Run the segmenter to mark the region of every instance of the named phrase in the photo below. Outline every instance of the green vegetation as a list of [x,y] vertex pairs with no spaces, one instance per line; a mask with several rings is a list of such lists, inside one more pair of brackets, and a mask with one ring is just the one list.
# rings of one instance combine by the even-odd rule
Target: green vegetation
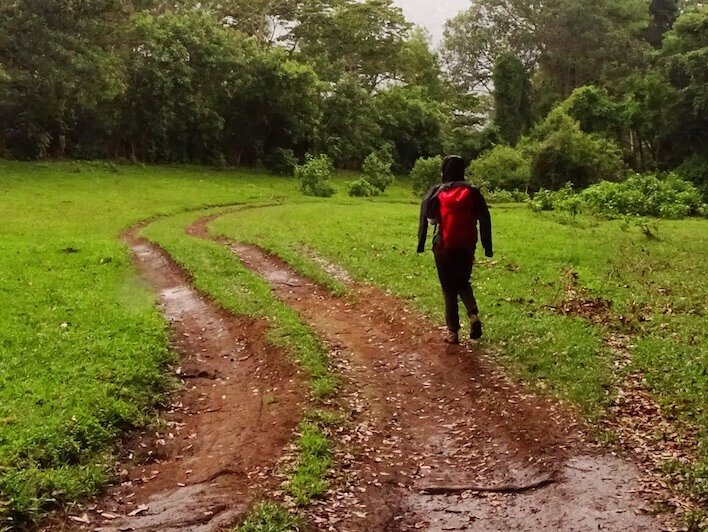
[[334,176],[334,168],[330,159],[325,154],[318,157],[309,159],[305,164],[296,166],[294,171],[295,177],[300,181],[300,190],[306,195],[320,197],[331,197],[336,191],[330,182]]
[[262,503],[255,508],[246,521],[236,528],[234,532],[298,532],[304,528],[302,522],[281,506],[271,503]]
[[295,443],[298,450],[298,455],[293,474],[287,484],[286,490],[294,499],[296,504],[300,506],[307,506],[313,499],[323,496],[328,488],[328,483],[325,477],[332,465],[333,443],[321,427],[314,423],[306,421],[299,426],[299,436]]
[[540,190],[529,204],[535,211],[552,210],[563,211],[574,215],[583,212],[610,217],[616,217],[624,215],[637,216],[652,216],[661,218],[678,219],[701,213],[706,214],[705,206],[701,204],[701,194],[692,184],[681,179],[675,174],[655,175],[651,174],[635,175],[620,183],[601,182],[577,193],[568,185],[557,191]]

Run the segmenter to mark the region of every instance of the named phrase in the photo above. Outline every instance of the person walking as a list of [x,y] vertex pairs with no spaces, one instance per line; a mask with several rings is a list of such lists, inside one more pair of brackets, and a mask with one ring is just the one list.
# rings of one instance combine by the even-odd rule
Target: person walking
[[447,332],[444,339],[447,343],[459,344],[460,323],[458,298],[462,300],[469,318],[471,339],[479,339],[482,335],[482,323],[479,318],[479,310],[471,284],[471,277],[477,243],[480,239],[486,257],[493,257],[492,230],[489,209],[479,189],[465,181],[465,164],[461,157],[452,155],[445,158],[442,167],[442,183],[434,186],[424,196],[421,205],[417,253],[424,253],[429,224],[434,226],[433,253],[444,298]]

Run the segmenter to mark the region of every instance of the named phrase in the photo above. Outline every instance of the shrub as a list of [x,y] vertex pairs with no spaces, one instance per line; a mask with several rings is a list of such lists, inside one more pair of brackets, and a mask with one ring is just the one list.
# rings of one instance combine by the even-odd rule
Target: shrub
[[368,180],[362,178],[356,181],[352,182],[348,184],[349,191],[349,195],[353,197],[369,197],[377,195],[381,193],[379,189],[367,181]]
[[682,179],[674,173],[665,174],[637,174],[620,183],[612,183],[604,182],[591,187],[581,193],[582,200],[587,207],[591,211],[609,215],[631,215],[678,219],[690,215],[699,213],[701,206],[701,194],[693,184]]
[[487,152],[477,159],[471,162],[468,168],[468,175],[473,183],[491,190],[523,190],[527,188],[531,174],[530,161],[519,151],[513,148],[499,145]]
[[571,186],[568,182],[564,187],[559,190],[555,191],[548,190],[543,188],[538,191],[529,202],[529,206],[535,211],[541,211],[562,210],[564,206],[571,205],[571,197],[576,196]]
[[498,189],[484,193],[485,200],[489,203],[524,203],[529,201],[529,195],[525,192],[517,190],[511,191]]
[[393,183],[394,177],[391,171],[391,167],[393,163],[392,159],[389,153],[385,151],[383,152],[373,152],[367,156],[363,164],[362,169],[366,181],[381,192],[384,192],[387,187]]
[[670,173],[661,175],[651,174],[635,175],[622,182],[617,183],[604,181],[576,194],[569,184],[559,191],[550,191],[543,189],[536,193],[530,203],[530,207],[537,211],[553,210],[567,212],[574,215],[580,212],[585,212],[610,216],[649,216],[676,219],[701,212],[701,195],[694,185],[682,179],[675,174]]
[[418,196],[422,196],[434,185],[440,182],[441,176],[443,159],[439,156],[427,158],[421,158],[417,160],[410,174],[413,190]]
[[296,178],[300,181],[300,188],[304,195],[322,197],[331,197],[336,192],[330,181],[334,174],[334,168],[330,159],[325,155],[321,155],[317,157],[311,158],[304,164],[296,166],[294,173]]
[[557,108],[540,124],[536,127],[530,136],[522,140],[520,146],[531,162],[531,188],[537,190],[541,188],[558,189],[565,183],[569,182],[579,189],[603,180],[616,180],[623,175],[625,168],[620,148],[612,141],[598,135],[583,133],[578,122]]
[[674,171],[683,178],[693,183],[699,190],[702,194],[705,201],[708,201],[708,157],[696,154],[686,160]]
[[270,153],[266,159],[266,167],[277,175],[284,176],[292,176],[298,163],[293,150],[281,148],[276,148]]

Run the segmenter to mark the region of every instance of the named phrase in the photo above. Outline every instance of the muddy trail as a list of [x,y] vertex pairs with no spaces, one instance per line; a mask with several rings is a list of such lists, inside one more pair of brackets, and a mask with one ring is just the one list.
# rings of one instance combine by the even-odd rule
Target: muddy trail
[[538,397],[506,377],[494,364],[471,345],[447,346],[435,326],[401,301],[372,286],[350,281],[347,296],[339,298],[293,270],[288,264],[257,247],[213,237],[207,230],[215,215],[198,221],[186,230],[191,236],[216,240],[229,247],[243,264],[269,282],[276,296],[293,308],[327,342],[332,363],[345,382],[340,401],[351,422],[336,432],[340,473],[329,496],[306,511],[312,528],[322,530],[607,530],[628,531],[661,530],[667,523],[649,514],[648,503],[637,494],[639,471],[629,462],[598,451],[586,442],[583,433],[566,409],[549,399]]
[[139,227],[124,233],[123,239],[132,250],[136,268],[157,294],[160,305],[170,324],[171,344],[180,357],[174,376],[184,385],[164,414],[166,425],[162,430],[137,435],[125,444],[120,481],[90,507],[58,519],[46,526],[45,530],[95,530],[206,531],[221,530],[233,524],[278,484],[277,463],[292,438],[308,394],[302,377],[284,352],[275,348],[265,340],[266,323],[233,316],[194,289],[188,276],[163,250],[138,236]]

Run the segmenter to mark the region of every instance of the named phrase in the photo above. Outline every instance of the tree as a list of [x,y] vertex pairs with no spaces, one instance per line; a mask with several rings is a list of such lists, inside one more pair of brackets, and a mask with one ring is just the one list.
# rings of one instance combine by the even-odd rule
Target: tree
[[649,22],[648,0],[548,0],[544,2],[530,2],[526,0],[476,0],[469,9],[451,20],[446,27],[443,53],[451,80],[471,91],[492,91],[491,79],[494,64],[503,52],[513,52],[530,72],[540,66],[546,80],[551,81],[562,97],[568,96],[575,87],[602,81],[614,82],[641,65],[645,57],[646,44],[641,37]]
[[540,7],[538,3],[521,0],[478,0],[473,2],[470,8],[448,21],[445,28],[442,54],[451,82],[467,92],[484,92],[491,93],[493,89],[492,78],[494,66],[502,53],[511,52],[519,58],[527,70],[531,71],[537,63],[543,45],[536,38],[536,22]]
[[[661,53],[661,58],[665,66],[669,82],[677,93],[671,111],[674,116],[680,117],[671,136],[672,150],[672,163],[679,164],[683,158],[694,156],[694,165],[700,165],[699,159],[704,160],[708,167],[708,5],[703,5],[686,11],[676,21],[672,29],[665,36]],[[707,179],[704,172],[702,183],[697,183],[702,189],[708,189]]]
[[581,130],[579,122],[568,115],[560,108],[556,108],[545,120],[540,123],[519,143],[519,147],[526,157],[531,159],[531,172],[530,189],[537,190],[541,188],[552,189],[559,189],[566,183],[571,183],[574,187],[582,188],[602,180],[616,180],[621,177],[625,169],[621,150],[614,142],[600,135],[586,133]]
[[567,97],[575,88],[589,84],[609,84],[622,79],[643,64],[646,57],[646,46],[640,36],[649,23],[648,0],[547,0],[535,36],[544,48],[538,63],[546,76],[553,79],[562,96]]
[[231,73],[244,67],[244,49],[247,45],[239,35],[216,25],[208,14],[198,10],[187,10],[183,12],[158,15],[142,13],[134,17],[130,41],[133,45],[127,60],[127,90],[117,106],[113,153],[151,162],[208,162],[216,160],[222,155],[220,147],[224,121],[220,113],[221,104],[227,97],[227,82]]
[[320,94],[320,81],[311,66],[290,59],[285,51],[278,47],[249,52],[243,72],[236,72],[229,90],[229,97],[224,110],[226,151],[233,163],[257,162],[277,148],[292,149],[298,156],[303,156],[314,146],[317,124],[321,113]]
[[334,82],[348,74],[356,75],[364,86],[372,91],[382,83],[396,78],[399,72],[399,54],[408,34],[410,26],[399,8],[393,6],[392,0],[341,0],[326,8],[300,11],[298,22],[285,39],[297,52],[297,56],[311,63],[322,79]]
[[498,59],[494,71],[493,79],[494,85],[495,117],[494,123],[498,127],[502,139],[510,145],[514,146],[530,124],[531,116],[531,105],[530,98],[531,86],[527,71],[519,59],[511,53],[503,53]]
[[378,123],[374,96],[364,89],[354,76],[346,76],[327,91],[322,102],[322,113],[318,131],[316,145],[318,152],[327,154],[337,166],[352,169],[358,169],[366,156],[377,148],[381,138],[381,127]]
[[403,43],[399,52],[399,72],[400,81],[406,85],[423,87],[432,99],[441,100],[447,96],[448,91],[443,79],[442,72],[437,54],[432,52],[430,48],[429,35],[426,31],[418,27],[414,27],[410,33],[409,38]]
[[375,102],[378,116],[377,120],[381,128],[381,142],[390,144],[394,147],[396,156],[395,166],[398,171],[405,171],[410,170],[418,158],[440,154],[442,147],[442,125],[445,119],[444,112],[440,104],[430,100],[420,87],[393,87],[376,95]]
[[17,0],[0,6],[0,68],[4,73],[5,80],[0,87],[0,142],[19,158],[33,158],[51,154],[61,156],[66,152],[67,136],[76,118],[75,109],[94,107],[122,92],[121,64],[112,48],[122,42],[121,30],[123,22],[133,5],[124,1],[86,0],[80,3],[57,0]]

